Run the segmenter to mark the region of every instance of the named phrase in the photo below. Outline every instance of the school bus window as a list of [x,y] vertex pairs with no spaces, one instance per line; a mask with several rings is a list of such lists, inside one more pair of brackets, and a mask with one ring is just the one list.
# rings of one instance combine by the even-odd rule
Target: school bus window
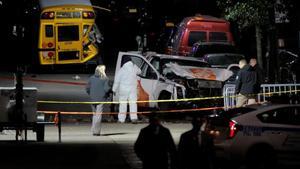
[[78,41],[79,39],[79,27],[75,25],[73,26],[59,26],[58,29],[58,41]]
[[45,25],[45,31],[46,37],[53,37],[53,26],[51,25]]

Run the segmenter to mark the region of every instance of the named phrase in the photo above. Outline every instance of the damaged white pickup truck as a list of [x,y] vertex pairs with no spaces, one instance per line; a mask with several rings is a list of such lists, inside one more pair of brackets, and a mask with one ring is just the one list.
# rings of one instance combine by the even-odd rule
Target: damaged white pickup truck
[[[125,56],[130,58],[143,72],[139,75],[138,84],[138,101],[143,101],[152,100],[148,102],[137,103],[140,108],[156,108],[160,110],[165,110],[177,108],[191,108],[215,106],[217,104],[216,100],[194,101],[164,102],[157,102],[154,100],[172,100],[188,98],[200,98],[212,96],[218,96],[222,95],[222,89],[225,82],[233,75],[232,71],[226,69],[212,68],[206,62],[190,57],[186,57],[151,53],[144,56],[135,52],[119,52],[115,74],[119,71],[122,59]],[[118,99],[118,92],[114,99],[116,102]],[[222,99],[219,103],[223,103]]]

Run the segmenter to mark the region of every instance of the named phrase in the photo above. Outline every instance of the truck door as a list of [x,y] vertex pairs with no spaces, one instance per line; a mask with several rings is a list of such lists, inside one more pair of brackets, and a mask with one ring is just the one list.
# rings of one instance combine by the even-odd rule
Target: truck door
[[[158,79],[159,78],[158,73],[148,61],[141,55],[135,53],[125,52],[119,52],[118,58],[117,61],[116,70],[115,72],[117,73],[121,67],[121,63],[122,59],[124,56],[129,57],[131,58],[132,62],[138,66],[142,71],[143,72],[139,75],[138,82],[138,101],[152,100],[155,99],[153,95],[153,91],[156,87]],[[155,105],[152,103],[144,102],[146,103],[138,103],[139,107],[152,107]],[[115,96],[114,97],[114,101],[118,101],[118,95],[117,95]]]

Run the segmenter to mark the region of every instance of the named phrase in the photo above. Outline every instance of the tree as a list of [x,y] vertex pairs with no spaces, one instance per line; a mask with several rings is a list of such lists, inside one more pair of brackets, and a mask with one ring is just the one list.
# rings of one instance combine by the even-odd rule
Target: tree
[[262,47],[262,32],[264,28],[272,29],[274,26],[271,19],[270,19],[275,14],[271,12],[274,11],[274,5],[276,1],[277,0],[217,0],[217,2],[218,6],[222,8],[224,11],[225,18],[228,20],[235,21],[238,25],[240,30],[242,30],[251,27],[255,27],[256,37],[256,44],[258,64],[259,64],[261,68],[263,66]]

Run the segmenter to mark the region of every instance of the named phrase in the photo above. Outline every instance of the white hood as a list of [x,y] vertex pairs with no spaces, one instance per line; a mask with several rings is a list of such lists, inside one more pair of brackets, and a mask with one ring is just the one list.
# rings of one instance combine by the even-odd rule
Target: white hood
[[229,70],[225,69],[215,68],[203,68],[188,66],[181,66],[177,64],[171,63],[167,63],[163,73],[164,75],[167,73],[173,72],[174,73],[178,76],[184,77],[190,79],[203,79],[208,80],[225,81],[230,78],[233,74],[233,72]]

